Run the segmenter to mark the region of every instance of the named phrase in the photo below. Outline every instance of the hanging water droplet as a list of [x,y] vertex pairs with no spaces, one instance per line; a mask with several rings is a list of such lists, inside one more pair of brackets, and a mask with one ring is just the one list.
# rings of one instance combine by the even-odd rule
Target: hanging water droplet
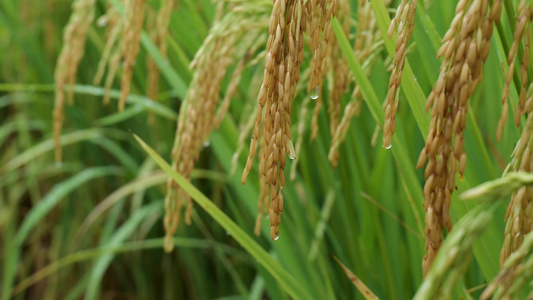
[[279,235],[277,235],[274,239],[274,241],[278,240],[279,239]]
[[207,141],[203,143],[202,147],[205,148],[209,147],[210,145],[210,141]]
[[103,27],[107,26],[108,22],[108,19],[106,15],[105,15],[101,17],[97,20],[97,24],[99,27]]
[[62,161],[58,161],[55,163],[55,167],[57,168],[61,168],[63,166],[63,162]]
[[319,89],[318,85],[311,91],[310,96],[310,98],[314,100],[318,99],[319,95]]
[[388,146],[383,145],[383,148],[388,149],[386,150],[391,149],[392,145],[393,144],[389,144]]
[[231,233],[228,231],[226,231],[226,235],[231,236]]

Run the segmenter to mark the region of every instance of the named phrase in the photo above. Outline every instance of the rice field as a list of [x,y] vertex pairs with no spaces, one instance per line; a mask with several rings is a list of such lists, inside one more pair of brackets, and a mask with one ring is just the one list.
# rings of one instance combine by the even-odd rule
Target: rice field
[[532,0],[107,0],[0,0],[0,299],[533,299],[533,183],[533,68],[530,63],[533,13]]

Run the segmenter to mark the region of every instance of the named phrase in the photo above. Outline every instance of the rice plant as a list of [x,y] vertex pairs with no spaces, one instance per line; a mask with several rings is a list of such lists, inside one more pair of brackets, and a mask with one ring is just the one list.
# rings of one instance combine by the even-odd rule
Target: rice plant
[[533,115],[533,68],[530,64],[533,11],[532,0],[197,0],[104,0],[42,1],[0,1],[0,299],[368,299],[524,299],[533,297],[532,249],[533,209]]

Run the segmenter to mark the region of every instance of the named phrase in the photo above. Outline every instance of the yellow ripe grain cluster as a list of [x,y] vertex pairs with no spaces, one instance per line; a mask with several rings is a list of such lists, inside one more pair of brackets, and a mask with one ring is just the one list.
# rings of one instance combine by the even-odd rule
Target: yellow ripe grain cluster
[[145,12],[145,6],[146,0],[128,0],[126,3],[126,17],[124,27],[124,41],[122,45],[122,54],[124,58],[121,91],[118,107],[119,112],[120,111],[124,110],[127,97],[130,91],[131,77],[132,79],[134,65],[140,48],[140,41],[141,35]]
[[[155,44],[158,48],[164,60],[167,59],[167,43],[166,39],[168,32],[170,20],[170,16],[173,9],[177,5],[177,0],[164,0],[158,11],[155,21],[155,25],[151,33],[152,38]],[[155,100],[158,93],[159,77],[160,75],[159,70],[154,60],[150,57],[147,62],[148,73],[147,94],[148,98]]]
[[449,211],[451,200],[451,195],[455,187],[455,173],[464,174],[466,163],[466,154],[464,150],[464,132],[466,125],[466,115],[468,107],[468,101],[483,76],[483,65],[488,56],[494,23],[500,19],[502,0],[460,0],[456,8],[456,15],[450,28],[443,39],[443,44],[438,53],[439,57],[444,57],[440,72],[439,78],[427,100],[426,111],[432,106],[431,121],[429,131],[425,146],[420,155],[417,165],[420,169],[428,161],[425,172],[426,182],[424,188],[426,218],[426,254],[423,261],[424,276],[428,271],[442,243],[442,232],[443,228],[452,229],[452,224]]
[[396,128],[396,114],[398,107],[399,88],[406,57],[408,43],[414,30],[414,17],[416,12],[417,0],[411,0],[408,4],[406,0],[402,0],[395,17],[392,21],[388,31],[388,36],[391,37],[396,26],[398,23],[398,37],[395,50],[395,54],[393,62],[393,68],[389,83],[389,87],[385,112],[385,117],[383,133],[383,146],[387,149],[392,146],[392,137]]
[[[275,240],[279,237],[279,226],[283,209],[283,197],[282,190],[285,185],[285,179],[284,170],[287,156],[293,158],[295,154],[291,136],[291,109],[300,75],[300,69],[303,59],[303,35],[307,27],[313,24],[308,18],[311,7],[307,6],[301,1],[293,1],[275,0],[270,21],[263,83],[260,90],[258,100],[258,108],[247,163],[243,173],[242,182],[244,184],[251,169],[260,131],[262,127],[262,136],[260,156],[260,168],[261,194],[258,205],[259,215],[255,233],[259,233],[259,226],[265,194],[270,196],[269,212],[271,228],[270,237]],[[310,0],[307,5],[315,4]]]
[[508,117],[508,104],[507,100],[509,96],[510,87],[513,77],[519,45],[521,44],[522,39],[524,39],[524,46],[525,50],[520,67],[521,86],[519,100],[515,117],[515,123],[517,127],[519,127],[521,118],[524,112],[524,108],[526,97],[526,90],[528,83],[527,69],[529,65],[529,49],[531,41],[531,37],[528,33],[528,26],[533,16],[533,11],[530,5],[525,1],[521,1],[518,8],[517,14],[516,25],[514,35],[514,40],[510,50],[509,50],[507,62],[509,66],[505,75],[505,82],[502,95],[502,101],[503,107],[497,129],[496,136],[499,142],[503,133],[503,129]]

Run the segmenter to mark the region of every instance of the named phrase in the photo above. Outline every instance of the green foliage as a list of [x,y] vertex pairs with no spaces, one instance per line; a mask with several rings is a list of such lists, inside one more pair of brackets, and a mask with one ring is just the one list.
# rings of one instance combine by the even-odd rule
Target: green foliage
[[[113,298],[168,299],[358,299],[362,297],[332,256],[336,257],[381,299],[405,299],[424,294],[421,263],[424,252],[423,172],[414,168],[427,135],[429,115],[424,112],[425,100],[439,74],[440,61],[436,57],[441,38],[451,23],[457,1],[419,1],[413,40],[417,44],[409,55],[402,81],[396,133],[390,151],[370,144],[376,124],[383,123],[381,104],[386,95],[389,74],[385,70],[385,60],[393,54],[395,40],[386,36],[391,14],[380,0],[371,1],[385,45],[370,76],[366,76],[351,49],[351,35],[346,37],[335,18],[332,25],[351,70],[362,91],[365,102],[360,117],[353,119],[345,141],[340,147],[339,168],[332,169],[327,156],[331,139],[326,108],[319,115],[319,136],[311,143],[309,131],[298,137],[294,126],[293,139],[304,139],[295,181],[288,181],[284,191],[285,204],[278,242],[269,239],[269,221],[264,218],[260,238],[253,235],[260,183],[254,166],[245,186],[240,183],[247,150],[240,156],[236,174],[230,174],[232,157],[237,147],[241,119],[246,121],[248,108],[256,103],[250,92],[250,78],[263,68],[247,68],[226,118],[202,151],[190,184],[168,167],[178,114],[194,71],[187,68],[213,24],[217,6],[209,0],[183,0],[172,14],[166,61],[148,35],[143,32],[141,51],[134,70],[131,93],[125,111],[117,113],[115,103],[105,106],[102,102],[103,88],[91,85],[104,46],[105,29],[94,24],[90,27],[84,54],[78,73],[74,105],[66,107],[63,133],[64,163],[54,164],[52,128],[54,66],[61,47],[62,31],[70,14],[70,1],[0,1],[0,296],[4,299],[42,298],[46,299]],[[473,261],[465,266],[465,275],[434,272],[431,278],[454,283],[445,290],[457,296],[478,298],[483,289],[475,289],[493,279],[499,271],[498,260],[503,238],[505,208],[508,202],[508,191],[501,192],[504,204],[487,209],[486,201],[464,201],[458,197],[464,191],[501,176],[521,131],[508,121],[500,144],[495,138],[503,81],[501,65],[512,42],[516,1],[506,1],[505,10],[491,44],[491,51],[484,68],[485,76],[470,102],[465,140],[468,163],[464,178],[457,181],[457,189],[452,201],[454,229],[471,228],[468,219],[483,215],[482,230],[474,228],[478,238],[467,241],[473,250]],[[157,166],[172,176],[196,201],[191,227],[180,223],[175,240],[176,249],[170,254],[163,253],[163,199],[166,192],[166,177]],[[151,56],[163,74],[157,102],[146,98],[146,57]],[[307,102],[305,93],[298,93],[293,104],[293,125],[298,123],[299,111]],[[511,121],[518,98],[516,77],[510,93]],[[96,18],[103,14],[107,5],[120,6],[120,1],[98,1]],[[120,80],[116,80],[110,95],[117,101]],[[151,11],[158,9],[160,0],[147,1]],[[271,5],[271,1],[250,1],[262,7]],[[224,91],[231,76],[229,72],[222,85]],[[352,1],[352,16],[356,16],[356,1]],[[350,97],[348,92],[342,99],[343,108]],[[287,173],[294,161],[287,161]],[[153,114],[155,123],[147,122]]]

